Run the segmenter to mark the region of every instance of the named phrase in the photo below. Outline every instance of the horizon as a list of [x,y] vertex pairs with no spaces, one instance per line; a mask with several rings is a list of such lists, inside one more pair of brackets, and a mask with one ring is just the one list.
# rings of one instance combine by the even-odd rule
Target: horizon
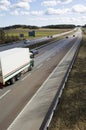
[[[6,28],[15,26],[19,26],[23,27],[21,26],[26,26],[28,29],[28,26],[34,27],[33,26],[40,28],[49,26],[69,26],[67,25],[71,26],[74,25],[76,27],[81,26],[81,27],[86,25],[86,24],[84,25],[80,25],[68,24],[61,24],[53,25],[55,24],[41,26],[31,25],[27,25],[23,24],[25,25],[21,24],[14,24],[16,25],[11,25],[3,27],[0,27],[1,28]],[[19,28],[19,27],[15,27],[18,28]],[[54,27],[52,27],[52,28],[53,28]],[[58,28],[59,27],[57,27],[57,28]]]

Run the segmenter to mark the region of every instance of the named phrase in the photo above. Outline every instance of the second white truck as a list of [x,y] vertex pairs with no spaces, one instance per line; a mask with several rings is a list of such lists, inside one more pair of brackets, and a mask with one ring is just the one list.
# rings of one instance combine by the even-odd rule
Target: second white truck
[[34,60],[33,55],[29,50],[29,48],[13,48],[15,49],[11,49],[1,52],[0,53],[0,83],[4,85],[7,83],[12,84],[17,80],[19,79],[22,73],[28,70],[31,70],[34,65]]

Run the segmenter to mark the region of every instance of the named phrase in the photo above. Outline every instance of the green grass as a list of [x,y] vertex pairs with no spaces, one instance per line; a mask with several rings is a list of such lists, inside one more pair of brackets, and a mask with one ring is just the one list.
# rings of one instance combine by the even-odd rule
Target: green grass
[[59,104],[55,113],[49,129],[50,130],[86,130],[86,34],[83,34],[83,38],[79,53],[75,62],[73,68],[71,72],[67,83],[63,93]]
[[19,28],[20,29],[15,29],[5,30],[5,35],[12,36],[20,36],[21,33],[23,33],[25,37],[23,38],[32,39],[42,37],[50,35],[52,35],[65,32],[71,30],[69,29],[36,29],[35,32],[36,36],[34,37],[29,37],[28,34],[29,31],[33,31],[29,29],[25,29]]

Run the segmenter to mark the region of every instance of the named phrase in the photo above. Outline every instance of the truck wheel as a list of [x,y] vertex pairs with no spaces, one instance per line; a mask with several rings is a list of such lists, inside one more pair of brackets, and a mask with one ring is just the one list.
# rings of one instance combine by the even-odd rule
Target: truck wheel
[[32,64],[32,67],[34,67],[34,61]]
[[14,77],[10,79],[10,84],[14,84],[15,82],[15,77]]
[[28,69],[28,71],[31,71],[32,69],[32,64]]
[[16,75],[16,81],[20,79],[21,75],[21,73],[20,73]]

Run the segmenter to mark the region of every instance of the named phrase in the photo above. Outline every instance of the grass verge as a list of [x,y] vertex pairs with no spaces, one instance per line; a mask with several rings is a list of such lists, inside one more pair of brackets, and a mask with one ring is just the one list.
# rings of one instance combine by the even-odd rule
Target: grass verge
[[64,90],[59,104],[55,112],[54,116],[50,125],[50,126],[49,130],[86,130],[86,35],[83,34],[83,38],[79,53],[78,54],[77,58],[75,62],[72,70],[69,77],[68,82],[67,82]]

